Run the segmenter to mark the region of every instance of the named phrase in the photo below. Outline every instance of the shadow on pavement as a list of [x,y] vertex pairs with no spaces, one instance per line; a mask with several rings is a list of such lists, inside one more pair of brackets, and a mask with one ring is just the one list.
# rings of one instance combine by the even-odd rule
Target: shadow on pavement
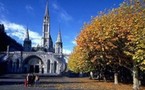
[[[40,81],[39,85],[40,83],[40,85],[45,84],[66,84],[79,83],[87,83],[85,82],[71,82],[67,81],[69,82],[65,81],[60,82],[56,81]],[[21,80],[16,81],[18,80],[14,81],[15,80],[9,81],[11,80],[7,81],[9,80],[5,81],[3,80],[2,82],[0,79],[0,86],[3,85],[13,85],[24,84],[24,81],[23,80],[19,81]]]
[[0,81],[0,85],[13,85],[20,84],[24,84],[24,82],[20,81]]

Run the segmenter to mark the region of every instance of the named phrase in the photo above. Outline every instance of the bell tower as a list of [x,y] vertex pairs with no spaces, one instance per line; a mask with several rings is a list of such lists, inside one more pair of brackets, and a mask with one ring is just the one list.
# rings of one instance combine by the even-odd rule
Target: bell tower
[[53,52],[53,43],[50,33],[50,19],[49,15],[48,2],[47,2],[45,10],[45,13],[43,21],[43,33],[42,40],[42,44],[46,52]]
[[24,49],[24,51],[31,51],[31,40],[29,38],[29,32],[27,27],[26,34],[26,38],[24,40],[24,45],[23,43]]
[[60,30],[59,30],[57,38],[55,45],[55,53],[62,54],[63,50],[63,45],[62,41],[61,34]]

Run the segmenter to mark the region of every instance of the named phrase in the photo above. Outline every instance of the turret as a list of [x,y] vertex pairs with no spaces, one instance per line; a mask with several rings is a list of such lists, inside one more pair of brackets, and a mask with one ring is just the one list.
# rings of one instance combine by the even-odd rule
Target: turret
[[24,46],[24,51],[31,51],[31,40],[29,38],[29,32],[27,27],[26,34],[26,38],[24,39],[23,48]]
[[55,53],[62,54],[63,50],[63,45],[61,36],[61,32],[59,30],[58,34],[55,46]]

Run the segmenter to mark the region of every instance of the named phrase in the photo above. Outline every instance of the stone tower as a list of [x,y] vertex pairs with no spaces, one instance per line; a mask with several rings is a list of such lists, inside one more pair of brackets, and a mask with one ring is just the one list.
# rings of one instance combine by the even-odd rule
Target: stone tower
[[50,34],[50,20],[48,8],[48,1],[46,5],[45,13],[43,21],[43,32],[42,41],[42,45],[44,48],[46,52],[53,52],[54,50],[53,46],[53,42]]
[[63,45],[61,36],[61,32],[59,30],[57,40],[55,46],[55,53],[62,54],[63,50]]
[[23,48],[24,46],[24,51],[31,51],[31,40],[29,38],[29,32],[27,27],[26,34],[26,38],[24,39]]

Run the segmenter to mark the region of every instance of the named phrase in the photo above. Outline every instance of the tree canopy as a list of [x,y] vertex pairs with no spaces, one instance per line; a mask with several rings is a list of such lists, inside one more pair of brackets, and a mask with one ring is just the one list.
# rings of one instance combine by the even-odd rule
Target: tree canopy
[[[92,19],[89,23],[85,24],[84,25],[81,31],[76,40],[77,44],[74,51],[71,55],[69,61],[72,64],[68,64],[69,67],[72,71],[73,69],[71,68],[75,68],[79,70],[77,71],[83,70],[81,69],[86,70],[85,63],[89,61],[89,62],[93,63],[91,65],[97,66],[98,65],[110,65],[114,64],[121,65],[126,67],[131,68],[134,61],[137,62],[137,65],[144,69],[143,67],[145,63],[145,1],[143,0],[129,0],[122,3],[119,8],[114,9],[110,10],[106,13],[107,12],[100,12],[100,14]],[[81,68],[76,68],[76,67],[80,67]]]

